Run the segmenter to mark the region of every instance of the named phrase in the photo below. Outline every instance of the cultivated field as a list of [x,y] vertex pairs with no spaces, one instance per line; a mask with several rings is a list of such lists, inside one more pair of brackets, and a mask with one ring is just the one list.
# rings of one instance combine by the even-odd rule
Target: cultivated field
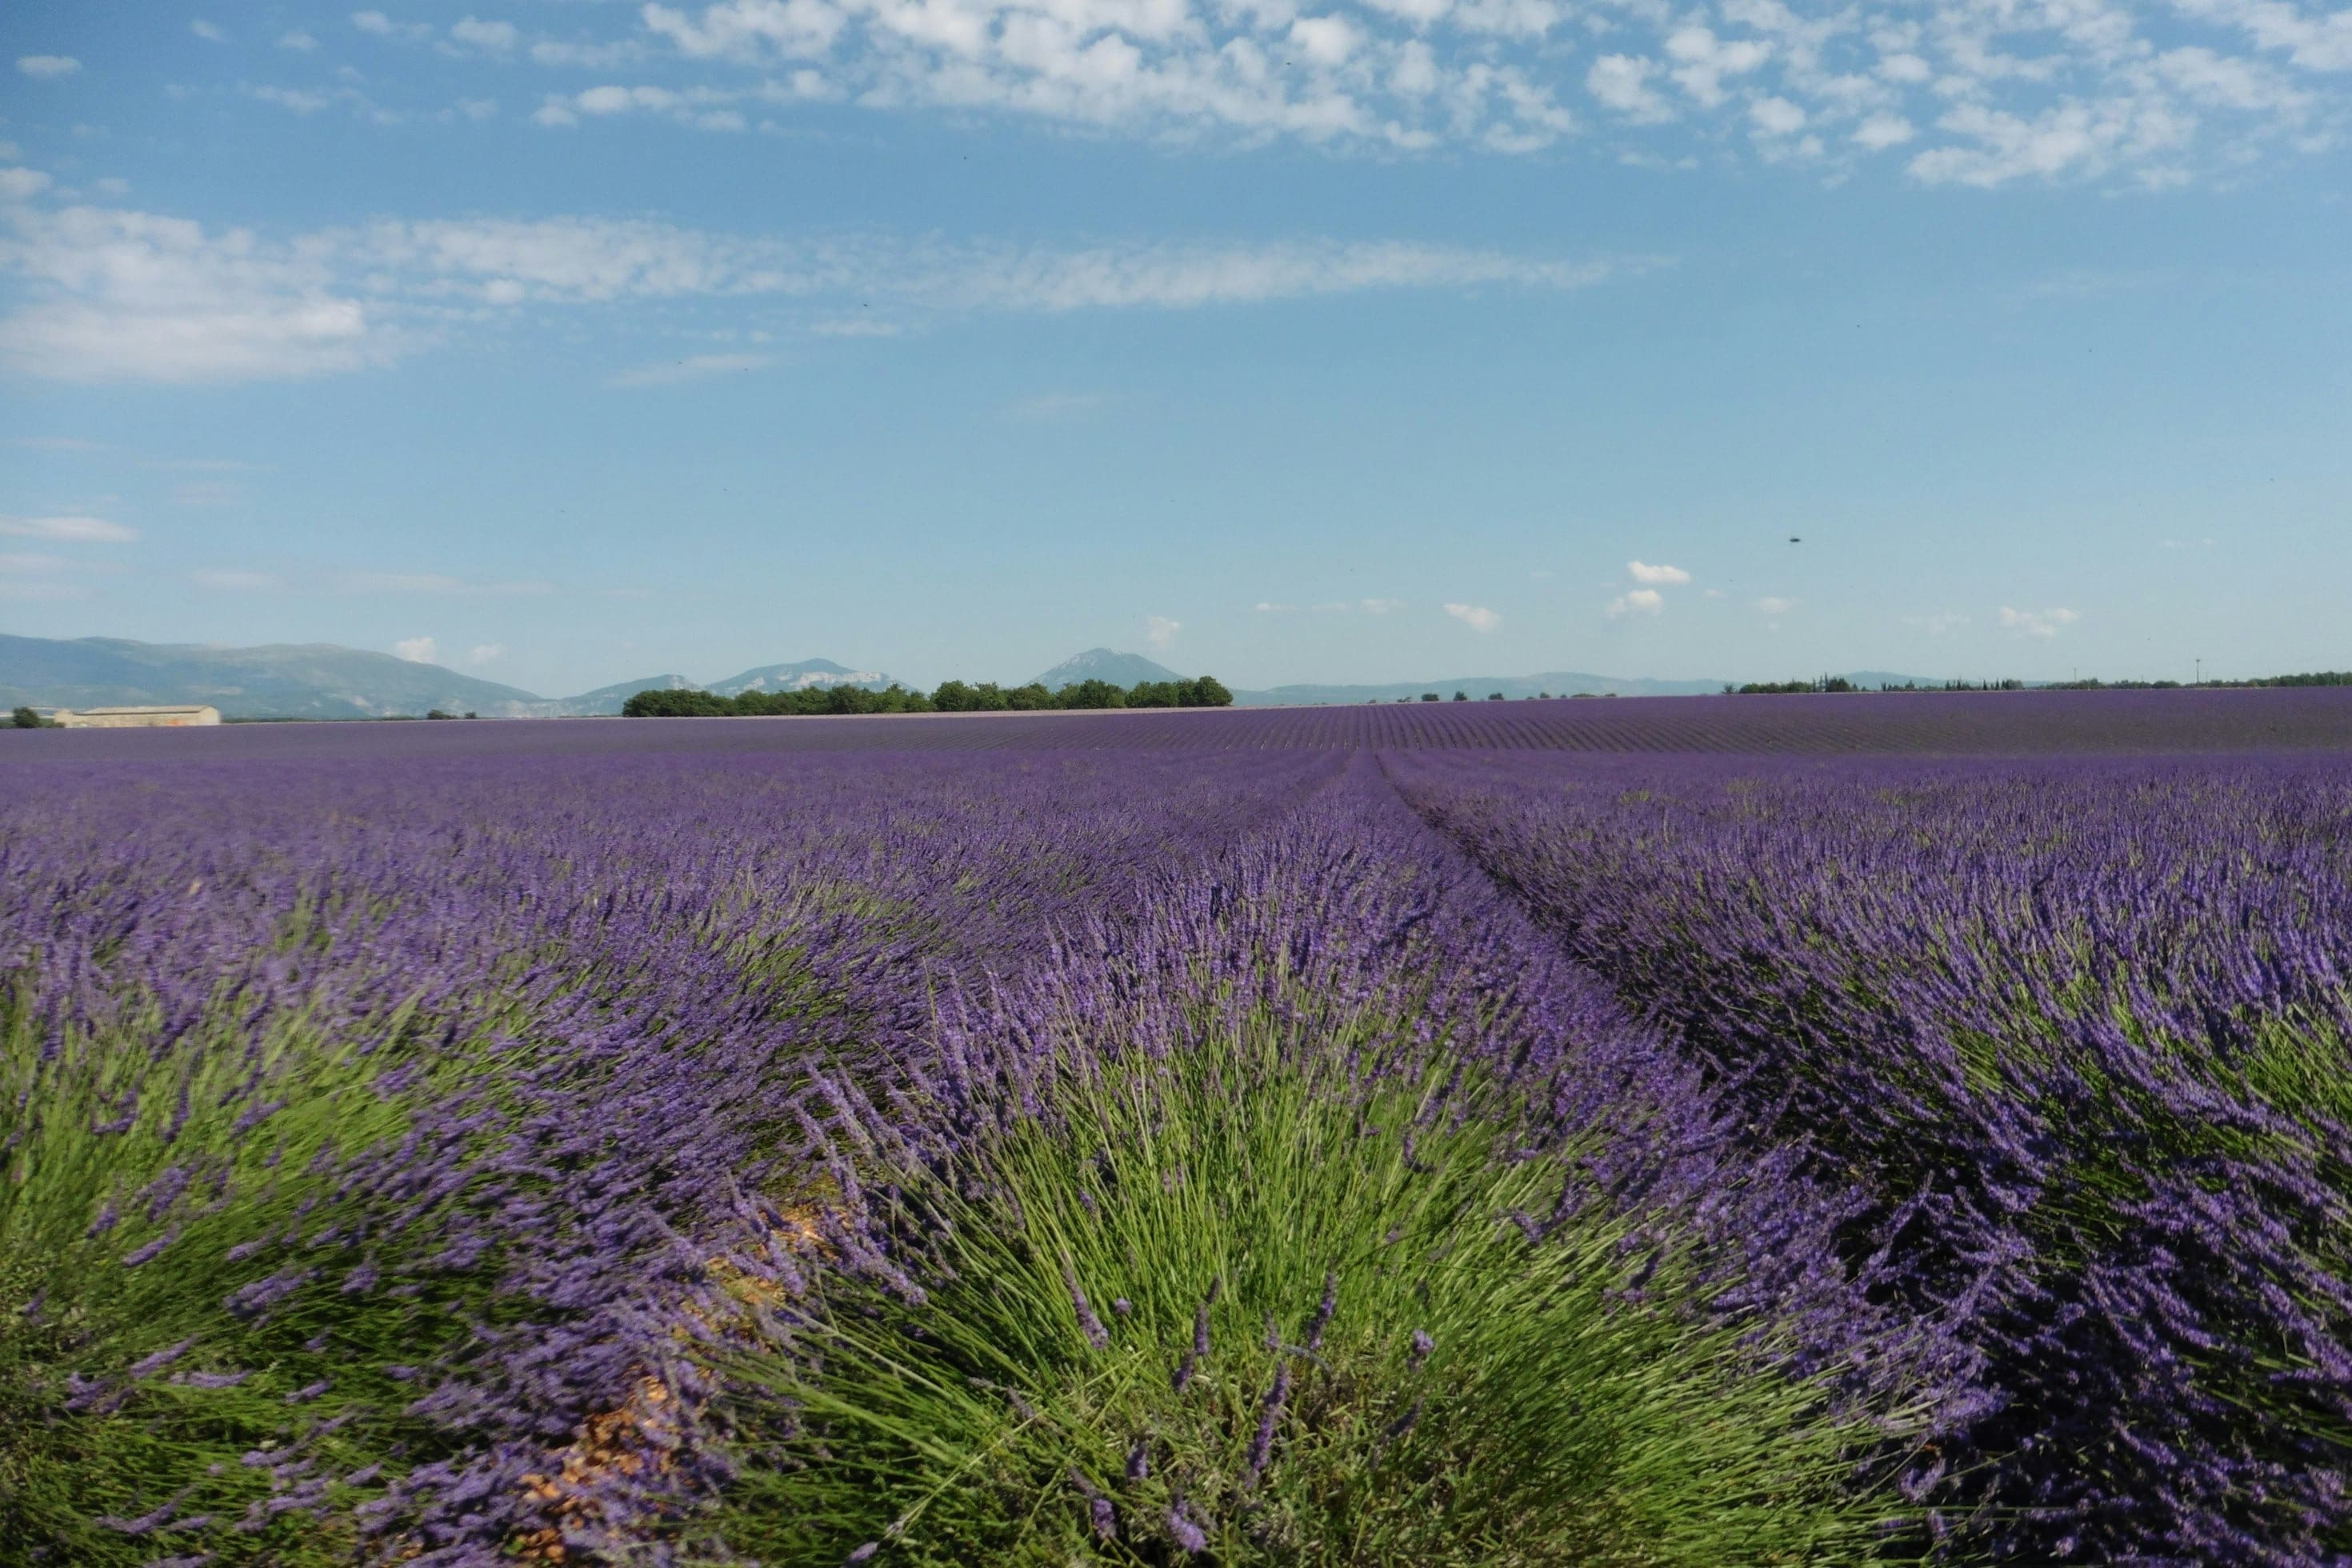
[[196,733],[0,733],[0,1560],[54,1563],[2347,1563],[2352,1545],[2352,690],[1612,700],[1137,714],[231,727]]

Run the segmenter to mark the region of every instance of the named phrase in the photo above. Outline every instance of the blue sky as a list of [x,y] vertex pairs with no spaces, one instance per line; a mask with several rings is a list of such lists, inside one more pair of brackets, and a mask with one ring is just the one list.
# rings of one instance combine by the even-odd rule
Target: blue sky
[[1108,643],[1246,685],[1547,670],[1754,678],[1859,667],[1978,676],[2240,674],[2352,666],[2352,16],[2311,0],[1887,0],[1846,5],[1651,0],[488,0],[364,8],[13,1],[0,36],[0,626],[23,634],[222,642],[323,640],[415,654],[551,695],[664,670],[704,678],[816,654],[909,678],[1024,678],[1081,647]]

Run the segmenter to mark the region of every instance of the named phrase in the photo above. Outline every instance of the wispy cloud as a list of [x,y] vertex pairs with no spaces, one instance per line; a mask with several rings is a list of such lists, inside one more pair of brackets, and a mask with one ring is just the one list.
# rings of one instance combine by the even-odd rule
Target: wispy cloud
[[1146,643],[1156,651],[1162,652],[1170,651],[1182,624],[1175,619],[1158,615],[1147,616],[1145,636]]
[[[1836,176],[1875,159],[1925,184],[2126,179],[2156,186],[2330,144],[2352,37],[2326,0],[2178,0],[2171,7],[1968,5],[1870,11],[1736,0],[1717,7],[1612,6],[1604,20],[1563,0],[1389,0],[1323,14],[1281,0],[1192,6],[1181,0],[965,0],[917,6],[831,0],[654,0],[598,37],[536,39],[523,52],[541,66],[609,70],[660,62],[657,81],[610,81],[548,95],[535,119],[562,128],[651,117],[709,130],[762,129],[799,102],[839,100],[874,112],[1000,115],[1183,143],[1256,144],[1277,139],[1394,155],[1458,148],[1523,157],[1575,139],[1600,144],[1625,163],[1681,164],[1696,146]],[[367,11],[354,19],[364,29],[450,48],[457,42]],[[1591,27],[1596,52],[1574,47]]]
[[[0,365],[30,374],[81,382],[218,383],[303,377],[379,367],[476,325],[527,310],[688,299],[807,300],[836,331],[842,305],[885,300],[902,312],[1203,309],[1377,290],[1584,288],[1649,264],[1639,260],[1570,260],[1412,243],[1293,241],[1267,244],[1144,243],[1066,248],[902,240],[881,235],[811,240],[724,235],[643,221],[583,217],[381,222],[276,239],[140,211],[27,205],[0,209],[0,270],[15,274],[22,303],[0,322]],[[620,373],[614,385],[648,386],[756,369],[768,362],[759,353],[708,353]]]
[[138,530],[111,521],[89,516],[0,517],[0,535],[62,542],[128,543],[140,538]]
[[2000,625],[2021,635],[2045,638],[2056,637],[2063,628],[2081,618],[2076,611],[2064,607],[2054,607],[2040,610],[2021,610],[2003,605],[1999,612]]
[[17,58],[16,66],[21,74],[36,79],[59,79],[78,73],[81,68],[80,61],[71,57],[47,55],[29,55]]
[[1341,615],[1358,613],[1371,616],[1384,616],[1400,612],[1406,607],[1404,601],[1388,598],[1369,597],[1352,601],[1337,601],[1305,604],[1268,601],[1259,601],[1255,607],[1258,613],[1285,614],[1301,613],[1321,615]]
[[406,661],[430,664],[437,661],[437,650],[435,637],[425,636],[396,641],[393,646],[393,651],[397,658]]
[[371,571],[353,571],[336,574],[332,580],[337,587],[352,593],[454,595],[535,595],[553,593],[553,584],[543,581],[478,582],[445,574]]
[[507,651],[503,644],[496,643],[478,644],[469,648],[467,657],[467,663],[477,668],[501,659]]
[[1664,597],[1656,589],[1640,588],[1629,591],[1610,603],[1604,613],[1612,619],[1631,614],[1658,615],[1663,611]]
[[1939,612],[1931,614],[1908,616],[1902,617],[1905,625],[1928,632],[1932,636],[1943,636],[1971,623],[1971,616],[1964,613],[1953,612]]
[[1792,598],[1776,595],[1767,595],[1755,600],[1755,608],[1769,616],[1786,616],[1797,607],[1797,601]]
[[278,586],[279,579],[273,574],[253,570],[231,568],[201,568],[190,573],[191,580],[200,586],[218,591],[232,592],[262,591]]
[[1444,613],[1464,623],[1478,633],[1490,633],[1498,628],[1502,618],[1497,612],[1490,608],[1462,603],[1447,603],[1443,605]]
[[1022,399],[1004,406],[1003,417],[1022,423],[1051,423],[1076,417],[1097,410],[1111,401],[1108,394],[1098,392],[1050,392]]
[[1692,581],[1691,574],[1684,569],[1672,565],[1646,563],[1639,560],[1628,562],[1628,573],[1636,583],[1653,585],[1665,585],[1686,584]]
[[616,388],[645,388],[668,386],[769,368],[775,363],[772,355],[753,353],[697,354],[672,361],[658,362],[609,376],[605,385]]

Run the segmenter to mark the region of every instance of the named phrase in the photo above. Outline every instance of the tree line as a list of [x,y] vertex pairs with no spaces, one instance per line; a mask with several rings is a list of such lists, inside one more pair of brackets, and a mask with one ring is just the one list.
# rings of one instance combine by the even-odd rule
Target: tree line
[[1142,681],[1126,689],[1097,678],[1072,683],[1053,691],[1038,681],[1010,688],[992,682],[945,681],[929,694],[897,684],[877,690],[849,684],[771,692],[752,690],[729,698],[698,689],[642,690],[626,699],[622,710],[625,717],[808,716],[941,712],[1087,710],[1130,708],[1222,708],[1233,705],[1233,693],[1212,675],[1162,681]]

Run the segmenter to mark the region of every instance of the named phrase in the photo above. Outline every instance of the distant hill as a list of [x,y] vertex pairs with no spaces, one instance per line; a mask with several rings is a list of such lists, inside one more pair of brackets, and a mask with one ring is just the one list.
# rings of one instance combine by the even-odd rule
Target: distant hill
[[[199,702],[215,705],[226,718],[357,719],[424,714],[435,709],[490,718],[617,716],[629,695],[648,689],[684,689],[700,684],[683,675],[667,672],[557,700],[387,654],[328,645],[279,645],[238,648],[195,645],[159,645],[118,638],[47,639],[0,635],[0,709],[22,705],[44,708]],[[726,694],[843,684],[884,688],[892,678],[879,672],[854,670],[823,658],[753,668],[709,689]]]
[[542,716],[560,717],[618,716],[629,697],[646,689],[686,689],[696,684],[685,676],[670,673],[613,684],[569,698],[541,700]]
[[[1453,677],[1413,682],[1333,685],[1300,684],[1261,689],[1235,689],[1236,706],[1339,705],[1417,700],[1422,694],[1433,691],[1447,700],[1458,690],[1480,700],[1499,690],[1506,699],[1519,700],[1547,694],[1634,697],[1705,695],[1719,693],[1727,682],[1720,679],[1684,680],[1616,677],[1573,671],[1549,671],[1523,676]],[[1885,685],[1942,686],[1943,679],[1879,671],[1847,672],[1843,678],[1869,690]]]
[[854,670],[827,659],[815,658],[752,668],[705,688],[717,695],[731,697],[749,691],[773,692],[845,685],[882,689],[893,683],[893,678],[882,672]]
[[[386,654],[321,644],[235,647],[152,644],[121,638],[48,639],[0,635],[0,710],[22,704],[39,708],[209,702],[228,718],[354,719],[423,714],[434,709],[501,718],[616,716],[630,695],[641,690],[685,689],[702,685],[684,674],[664,673],[556,699]],[[1421,681],[1356,684],[1303,684],[1234,691],[1237,706],[1339,705],[1414,700],[1429,690],[1449,700],[1457,689],[1478,700],[1498,691],[1507,698],[1574,695],[1664,696],[1718,692],[1722,680],[1670,680],[1554,671],[1524,676],[1452,677]],[[754,668],[704,688],[723,696],[849,685],[878,690],[893,682],[887,673],[813,658]],[[1122,687],[1182,678],[1179,673],[1139,655],[1098,647],[1075,656],[1035,678],[1051,689],[1094,678]],[[1845,677],[1868,689],[1885,684],[1941,685],[1941,679],[1860,670]]]
[[1667,680],[1554,671],[1524,676],[1454,677],[1423,681],[1351,685],[1303,684],[1234,692],[1237,706],[1344,704],[1414,700],[1431,690],[1450,700],[1456,689],[1480,700],[1497,691],[1513,700],[1539,695],[1648,696],[1697,695],[1721,691],[1722,680]]
[[1186,679],[1182,675],[1141,656],[1098,647],[1077,654],[1034,679],[1052,690],[1093,678],[1125,689],[1145,681],[1167,681]]
[[383,654],[328,645],[275,645],[241,648],[193,645],[159,645],[118,638],[43,639],[0,635],[0,706],[73,707],[196,702],[211,704],[229,718],[348,719],[424,713],[433,709],[501,717],[533,716],[543,700],[522,689]]

